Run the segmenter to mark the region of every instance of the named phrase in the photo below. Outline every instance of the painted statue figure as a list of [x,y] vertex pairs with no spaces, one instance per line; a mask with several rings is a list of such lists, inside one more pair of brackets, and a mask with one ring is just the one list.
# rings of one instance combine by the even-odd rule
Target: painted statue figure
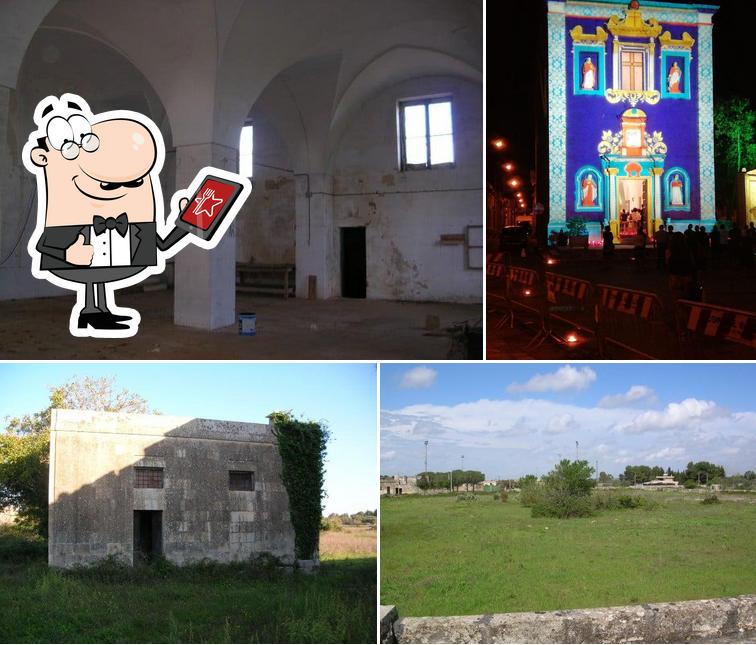
[[679,174],[675,174],[670,184],[670,204],[673,206],[684,206],[683,189],[683,184]]
[[596,203],[596,185],[591,174],[586,174],[581,183],[582,195],[581,206],[594,206]]
[[668,93],[681,93],[680,82],[682,77],[682,73],[680,68],[677,64],[677,62],[673,62],[668,75]]
[[595,89],[596,83],[596,69],[589,57],[586,57],[582,69],[582,79],[581,88],[585,90],[591,90]]

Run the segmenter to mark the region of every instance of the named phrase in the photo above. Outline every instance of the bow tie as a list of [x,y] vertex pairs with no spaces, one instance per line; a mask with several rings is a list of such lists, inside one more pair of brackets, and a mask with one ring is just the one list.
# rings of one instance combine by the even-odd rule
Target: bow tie
[[126,213],[123,213],[116,218],[110,217],[106,218],[96,215],[93,218],[93,226],[95,234],[98,235],[102,234],[107,229],[116,229],[121,236],[125,235],[128,228],[128,219]]

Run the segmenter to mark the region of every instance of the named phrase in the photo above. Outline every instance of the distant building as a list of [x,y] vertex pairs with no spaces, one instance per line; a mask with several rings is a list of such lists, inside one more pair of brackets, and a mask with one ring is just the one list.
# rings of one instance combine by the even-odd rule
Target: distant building
[[385,496],[407,494],[415,494],[421,492],[417,485],[417,478],[414,476],[404,476],[394,475],[392,476],[380,476],[380,495]]
[[756,168],[745,172],[744,168],[738,175],[737,188],[738,209],[737,214],[737,225],[741,227],[747,227],[752,223],[756,223]]
[[676,481],[672,475],[665,475],[667,474],[658,476],[652,480],[649,481],[642,484],[643,487],[658,488],[675,488],[679,487],[679,483]]

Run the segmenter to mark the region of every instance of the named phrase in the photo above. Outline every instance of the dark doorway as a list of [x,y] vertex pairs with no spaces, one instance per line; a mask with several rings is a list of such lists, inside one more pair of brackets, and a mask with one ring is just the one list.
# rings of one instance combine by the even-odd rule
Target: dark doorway
[[366,227],[341,227],[341,265],[342,287],[342,297],[349,298],[366,298]]
[[135,563],[141,561],[148,560],[157,555],[162,555],[162,511],[150,511],[140,510],[134,512],[133,532],[134,558]]

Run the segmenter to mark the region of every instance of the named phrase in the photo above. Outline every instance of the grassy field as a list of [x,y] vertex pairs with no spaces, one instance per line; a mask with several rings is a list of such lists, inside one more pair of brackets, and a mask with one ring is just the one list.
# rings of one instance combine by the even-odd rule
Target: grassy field
[[361,558],[368,556],[375,557],[377,552],[377,532],[374,527],[358,526],[345,526],[340,530],[336,531],[332,530],[320,533],[320,552],[322,560]]
[[531,517],[530,510],[513,501],[493,501],[491,494],[479,495],[477,501],[463,502],[444,496],[384,498],[381,503],[381,603],[396,604],[401,616],[452,615],[594,607],[727,596],[756,593],[756,504],[754,500],[732,501],[724,497],[721,504],[701,505],[697,496],[658,492],[650,494],[662,503],[655,509],[606,511],[589,518],[561,520]]
[[[313,576],[283,573],[240,565],[214,565],[177,568],[162,563],[140,568],[102,567],[76,572],[59,572],[46,567],[46,546],[14,530],[0,527],[0,642],[170,642],[174,643],[215,642],[304,642],[317,643],[336,642],[375,643],[376,614],[376,553],[366,548],[362,554],[353,546],[348,559],[326,548],[320,574]],[[367,541],[359,535],[355,540]]]

